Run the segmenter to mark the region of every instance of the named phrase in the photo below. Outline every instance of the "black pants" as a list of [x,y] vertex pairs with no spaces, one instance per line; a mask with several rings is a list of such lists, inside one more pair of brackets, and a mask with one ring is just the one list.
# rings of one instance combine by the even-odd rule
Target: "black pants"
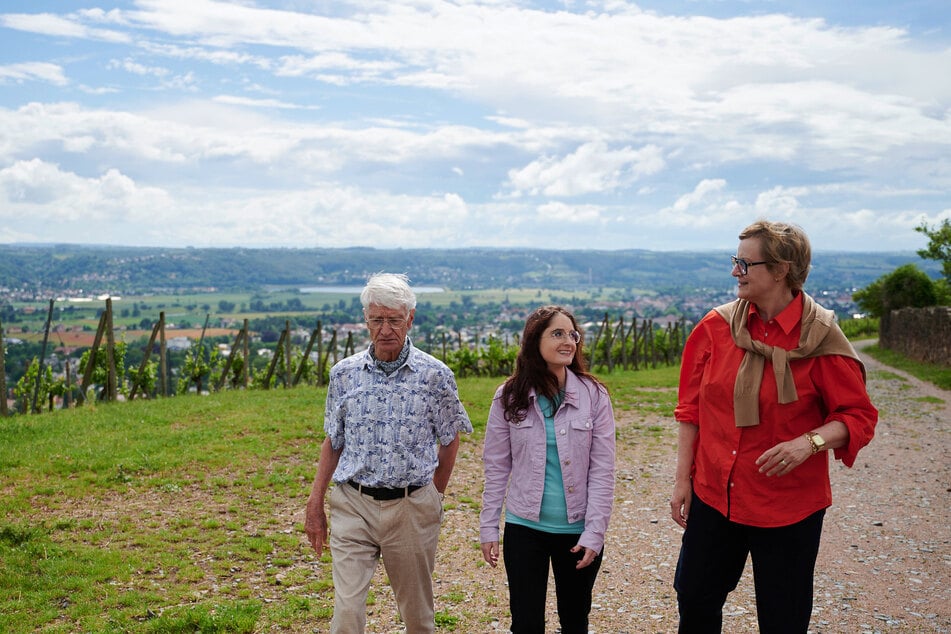
[[503,558],[508,578],[512,619],[511,634],[545,634],[545,609],[550,562],[554,575],[557,607],[562,634],[586,634],[588,630],[588,618],[592,601],[592,591],[602,560],[603,550],[589,566],[579,570],[574,568],[584,552],[573,553],[569,550],[576,545],[580,534],[553,534],[514,524],[506,524],[503,543]]
[[774,528],[756,528],[731,522],[694,495],[675,575],[674,585],[678,598],[681,634],[720,633],[722,625],[722,609],[728,594],[735,589],[742,575],[748,554],[752,559],[758,621],[761,634],[804,634],[808,629],[813,603],[813,578],[825,511],[821,510],[793,525]]

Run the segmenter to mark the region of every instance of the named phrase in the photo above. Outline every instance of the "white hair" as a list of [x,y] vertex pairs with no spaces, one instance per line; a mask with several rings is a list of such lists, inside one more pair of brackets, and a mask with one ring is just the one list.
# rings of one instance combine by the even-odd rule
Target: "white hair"
[[386,273],[380,272],[370,276],[360,296],[361,304],[365,310],[372,304],[394,309],[403,309],[407,312],[416,308],[416,297],[409,285],[409,279],[407,275],[403,274]]

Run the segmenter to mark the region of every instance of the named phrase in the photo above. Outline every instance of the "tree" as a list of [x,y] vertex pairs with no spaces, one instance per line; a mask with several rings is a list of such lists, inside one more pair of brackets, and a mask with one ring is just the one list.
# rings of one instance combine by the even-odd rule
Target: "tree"
[[922,307],[936,305],[938,297],[934,283],[926,273],[913,264],[906,264],[883,276],[865,288],[853,293],[853,299],[863,311],[873,317],[882,317],[889,311],[907,307]]
[[917,254],[922,258],[935,260],[942,263],[942,269],[946,284],[951,284],[951,220],[945,218],[940,225],[929,227],[925,222],[914,229],[930,239],[927,248],[918,250]]

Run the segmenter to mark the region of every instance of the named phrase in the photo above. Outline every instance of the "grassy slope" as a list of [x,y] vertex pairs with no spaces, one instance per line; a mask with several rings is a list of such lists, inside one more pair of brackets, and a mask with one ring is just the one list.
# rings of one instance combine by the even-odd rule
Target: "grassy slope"
[[[287,519],[302,510],[314,472],[320,442],[325,390],[300,387],[294,390],[244,391],[99,406],[0,420],[0,632],[95,632],[247,632],[286,627],[300,619],[328,617],[332,598],[327,568],[299,565],[312,558],[301,538],[301,523]],[[671,411],[671,393],[650,388],[676,384],[675,367],[651,371],[617,373],[607,378],[619,410]],[[460,380],[460,393],[477,430],[463,441],[478,444],[498,378]],[[261,585],[273,591],[261,597]]]

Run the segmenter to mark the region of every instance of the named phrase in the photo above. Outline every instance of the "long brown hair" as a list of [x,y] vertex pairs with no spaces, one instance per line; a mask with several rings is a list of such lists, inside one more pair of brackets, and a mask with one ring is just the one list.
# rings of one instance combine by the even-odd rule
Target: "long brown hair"
[[[540,343],[542,335],[556,314],[562,314],[570,319],[573,329],[580,331],[574,316],[562,307],[549,305],[537,309],[528,316],[521,340],[513,374],[505,382],[500,396],[504,409],[504,419],[509,422],[518,422],[524,420],[530,407],[529,394],[533,388],[538,394],[555,399],[559,390],[558,379],[550,370],[540,351]],[[579,377],[590,380],[604,387],[600,381],[588,372],[584,358],[583,338],[577,345],[574,357],[568,368]]]

